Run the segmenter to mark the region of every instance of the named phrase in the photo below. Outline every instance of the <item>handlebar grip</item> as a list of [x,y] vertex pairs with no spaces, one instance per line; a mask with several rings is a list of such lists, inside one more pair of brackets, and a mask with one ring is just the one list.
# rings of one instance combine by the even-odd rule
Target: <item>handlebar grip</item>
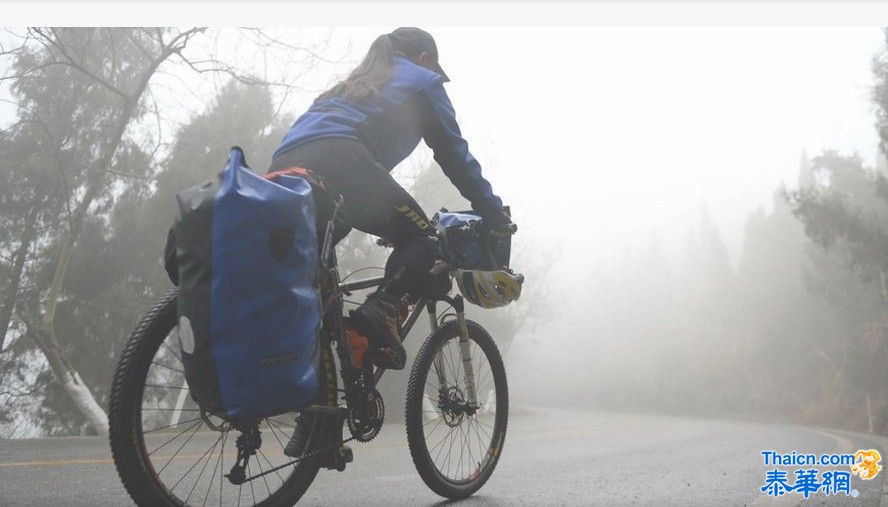
[[517,225],[512,222],[498,226],[489,228],[488,230],[488,234],[499,237],[516,234],[517,229]]
[[518,228],[516,223],[509,222],[504,224],[492,227],[491,232],[498,234],[515,234]]

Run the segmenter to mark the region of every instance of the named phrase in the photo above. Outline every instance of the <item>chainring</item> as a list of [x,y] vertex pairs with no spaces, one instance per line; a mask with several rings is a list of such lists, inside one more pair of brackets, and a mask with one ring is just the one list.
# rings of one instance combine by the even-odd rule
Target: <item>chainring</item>
[[350,407],[347,419],[349,429],[354,439],[360,442],[368,442],[377,436],[381,428],[384,421],[385,411],[383,399],[381,395],[374,387],[366,391],[366,417],[361,416],[359,407]]

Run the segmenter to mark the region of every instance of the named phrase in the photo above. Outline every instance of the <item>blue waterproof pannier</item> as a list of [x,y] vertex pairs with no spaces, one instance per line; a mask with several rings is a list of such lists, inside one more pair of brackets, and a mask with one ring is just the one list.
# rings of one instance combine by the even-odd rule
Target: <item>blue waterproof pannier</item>
[[[508,267],[510,260],[511,239],[510,235],[492,236],[485,231],[482,217],[473,211],[451,212],[443,209],[434,216],[433,221],[439,232],[441,254],[453,269],[476,270],[496,270]],[[508,214],[509,208],[504,206],[503,210]]]
[[274,183],[251,172],[239,147],[232,149],[228,163],[216,179],[177,194],[179,213],[170,232],[166,253],[167,271],[178,286],[179,335],[185,372],[192,396],[204,410],[236,420],[249,420],[305,407],[314,401],[318,386],[318,339],[321,311],[316,285],[318,258],[314,197],[310,183],[296,176],[279,176]]

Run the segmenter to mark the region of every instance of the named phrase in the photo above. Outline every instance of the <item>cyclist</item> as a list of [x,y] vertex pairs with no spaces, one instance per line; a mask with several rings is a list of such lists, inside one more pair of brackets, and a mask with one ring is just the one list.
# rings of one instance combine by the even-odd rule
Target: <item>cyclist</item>
[[[502,211],[502,202],[482,175],[480,164],[470,153],[456,121],[454,110],[442,84],[450,80],[439,64],[436,44],[431,35],[416,27],[402,27],[376,38],[362,62],[348,76],[319,96],[305,113],[296,120],[273,155],[270,171],[302,166],[319,176],[327,187],[342,196],[344,209],[353,227],[385,239],[395,247],[385,267],[386,283],[349,316],[351,327],[370,342],[370,355],[376,363],[396,370],[404,367],[406,356],[398,331],[400,300],[407,293],[432,297],[449,292],[450,280],[446,273],[432,275],[430,271],[435,261],[434,231],[431,222],[412,196],[388,173],[412,152],[422,138],[433,151],[434,157],[450,180],[488,224],[494,227],[508,225],[511,219]],[[319,208],[319,215],[330,212]]]

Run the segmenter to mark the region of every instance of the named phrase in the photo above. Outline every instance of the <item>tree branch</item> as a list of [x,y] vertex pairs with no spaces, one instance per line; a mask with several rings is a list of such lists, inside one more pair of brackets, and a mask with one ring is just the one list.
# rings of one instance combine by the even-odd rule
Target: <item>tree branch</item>
[[108,82],[103,78],[83,66],[82,63],[76,61],[58,41],[56,29],[51,29],[53,35],[51,36],[43,32],[41,28],[30,28],[29,30],[36,34],[38,42],[42,39],[41,45],[45,47],[50,55],[55,52],[62,56],[65,60],[52,60],[47,64],[51,65],[55,64],[68,66],[82,73],[97,83],[123,99],[128,101],[129,97],[125,92]]
[[284,42],[279,39],[269,36],[263,28],[249,27],[239,27],[240,30],[255,35],[254,42],[258,45],[266,45],[278,46],[289,51],[305,53],[313,59],[327,63],[334,64],[342,63],[341,61],[331,60],[321,55],[310,48],[291,44]]

